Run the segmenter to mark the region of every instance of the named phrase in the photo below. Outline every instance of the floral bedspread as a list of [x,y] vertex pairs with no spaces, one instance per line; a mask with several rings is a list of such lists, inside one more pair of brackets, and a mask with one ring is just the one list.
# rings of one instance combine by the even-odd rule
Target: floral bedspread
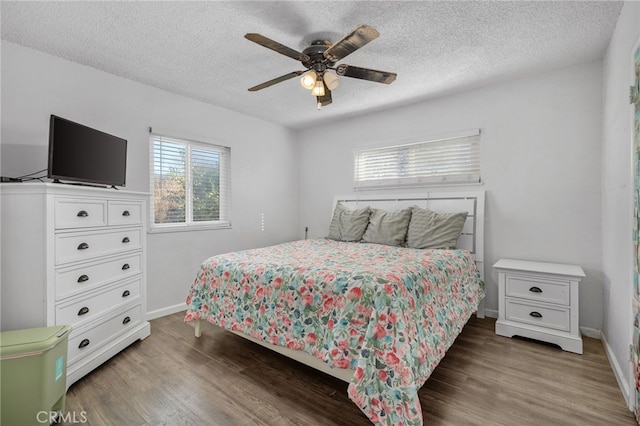
[[224,328],[245,333],[257,339],[309,353],[334,367],[355,369],[355,373],[348,388],[349,398],[376,424],[422,425],[422,415],[417,392],[438,364],[484,296],[483,286],[471,255],[464,250],[420,250],[372,244],[339,242],[326,239],[313,239],[215,256],[204,262],[187,297],[188,310],[184,321],[203,319]]

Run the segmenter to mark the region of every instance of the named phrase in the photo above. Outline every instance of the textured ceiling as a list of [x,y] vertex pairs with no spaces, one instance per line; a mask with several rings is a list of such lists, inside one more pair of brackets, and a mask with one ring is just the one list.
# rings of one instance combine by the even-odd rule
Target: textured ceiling
[[[349,1],[309,2],[296,1],[274,2],[211,1],[207,2],[55,2],[17,2],[3,1],[0,6],[2,39],[149,85],[293,128],[299,128],[436,97],[493,83],[602,58],[608,44],[622,6],[621,2],[599,1],[430,2]],[[362,22],[380,31],[380,37],[344,59],[340,63],[395,72],[399,75],[393,84],[387,85],[343,77],[339,87],[333,91],[333,104],[318,111],[314,99],[295,78],[257,92],[248,92],[247,88],[290,72],[304,68],[298,62],[246,40],[242,35],[253,31],[300,51],[319,38],[336,41]]]

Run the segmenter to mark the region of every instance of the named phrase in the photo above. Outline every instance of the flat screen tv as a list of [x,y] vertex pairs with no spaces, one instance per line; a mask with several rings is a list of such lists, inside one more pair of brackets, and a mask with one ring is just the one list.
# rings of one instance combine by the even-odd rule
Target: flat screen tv
[[126,170],[127,140],[88,127],[51,114],[50,121],[48,167],[48,177],[55,181],[64,180],[110,186],[125,186]]

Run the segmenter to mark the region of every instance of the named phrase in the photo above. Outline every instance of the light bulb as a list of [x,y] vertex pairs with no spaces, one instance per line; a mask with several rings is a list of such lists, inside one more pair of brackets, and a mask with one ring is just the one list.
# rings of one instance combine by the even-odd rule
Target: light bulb
[[317,79],[317,77],[316,73],[312,70],[302,75],[301,80],[300,79],[301,84],[305,89],[309,90],[313,89]]
[[313,96],[320,97],[325,96],[325,94],[324,83],[322,79],[317,79],[311,93]]
[[326,85],[329,90],[333,90],[338,86],[340,82],[339,78],[335,75],[331,73],[327,72],[325,72],[324,77],[324,81]]

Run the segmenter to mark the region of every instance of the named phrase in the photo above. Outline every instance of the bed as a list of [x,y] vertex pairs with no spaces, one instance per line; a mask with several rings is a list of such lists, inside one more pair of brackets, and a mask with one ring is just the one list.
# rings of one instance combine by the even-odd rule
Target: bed
[[422,412],[417,393],[474,312],[483,317],[483,268],[482,249],[484,192],[429,194],[416,196],[336,197],[332,228],[339,208],[351,213],[369,208],[368,230],[375,226],[374,213],[413,211],[425,209],[443,214],[465,212],[462,228],[453,249],[431,249],[404,247],[370,242],[366,237],[356,241],[338,241],[326,238],[309,239],[210,257],[204,262],[188,294],[185,321],[195,323],[197,337],[201,335],[201,321],[209,322],[348,382],[348,396],[374,424],[422,425]]

